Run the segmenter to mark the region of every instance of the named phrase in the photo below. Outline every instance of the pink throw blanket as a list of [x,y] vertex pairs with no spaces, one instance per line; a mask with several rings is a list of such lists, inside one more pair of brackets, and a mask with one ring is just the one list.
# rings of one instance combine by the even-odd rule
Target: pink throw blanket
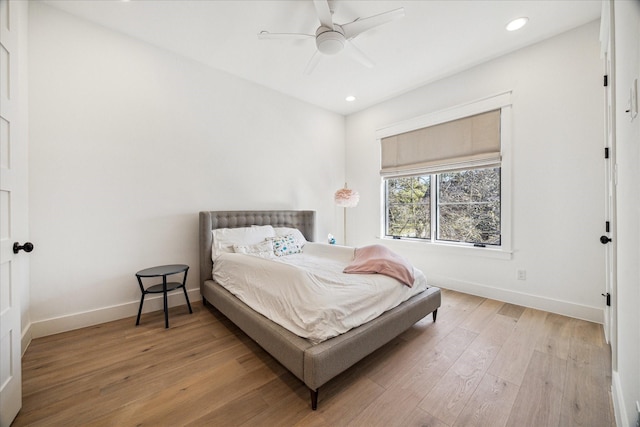
[[409,287],[412,287],[415,280],[413,268],[409,261],[403,257],[395,253],[383,245],[372,245],[359,248],[356,248],[354,260],[344,269],[344,273],[370,274],[375,273],[383,274],[394,278],[400,281]]

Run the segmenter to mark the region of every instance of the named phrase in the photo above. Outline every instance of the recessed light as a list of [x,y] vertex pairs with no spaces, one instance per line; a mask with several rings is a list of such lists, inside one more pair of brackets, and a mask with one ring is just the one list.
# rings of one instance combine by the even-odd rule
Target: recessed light
[[508,23],[506,27],[507,31],[514,31],[519,29],[526,25],[528,21],[528,17],[522,17],[515,19]]
[[350,95],[345,98],[345,100],[348,102],[352,102],[356,100],[356,97],[352,95]]

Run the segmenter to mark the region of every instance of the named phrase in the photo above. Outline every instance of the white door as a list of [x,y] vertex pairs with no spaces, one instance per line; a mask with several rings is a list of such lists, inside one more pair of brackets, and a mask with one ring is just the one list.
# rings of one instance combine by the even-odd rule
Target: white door
[[613,14],[613,2],[604,0],[601,21],[601,50],[605,65],[605,76],[606,81],[604,101],[605,107],[605,133],[604,137],[605,155],[605,224],[601,241],[605,246],[605,288],[604,299],[605,305],[604,330],[607,341],[611,344],[613,369],[616,369],[617,334],[616,315],[616,279],[617,275],[616,256],[617,241],[616,236],[616,165],[615,134],[615,86],[613,65],[614,61]]
[[27,261],[25,252],[14,254],[13,245],[17,240],[24,244],[28,231],[27,208],[27,161],[26,136],[24,118],[25,110],[19,90],[24,85],[19,72],[21,68],[18,55],[20,18],[26,16],[26,2],[11,0],[0,0],[0,427],[9,426],[21,407],[21,317],[20,294],[28,283]]

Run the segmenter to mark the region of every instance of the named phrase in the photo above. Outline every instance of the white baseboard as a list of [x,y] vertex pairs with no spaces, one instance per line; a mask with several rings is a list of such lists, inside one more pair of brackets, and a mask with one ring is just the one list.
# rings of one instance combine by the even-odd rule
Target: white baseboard
[[602,324],[604,320],[604,310],[600,308],[587,306],[543,297],[509,290],[501,288],[497,288],[478,283],[468,282],[442,277],[430,277],[430,281],[435,286],[443,288],[514,304],[563,315],[570,317]]
[[612,398],[613,402],[616,425],[622,427],[628,426],[626,423],[628,419],[626,411],[624,404],[623,392],[622,391],[618,372],[614,370],[612,373]]
[[[130,317],[135,317],[138,311],[140,300],[132,301],[131,302],[84,312],[77,313],[54,318],[36,321],[31,323],[29,329],[29,341],[33,338],[37,338],[77,329],[85,327]],[[163,309],[163,300],[161,295],[157,296],[148,296],[144,299],[143,314],[149,312],[155,311]],[[168,303],[169,307],[182,305],[186,305],[183,292],[177,292],[168,295]],[[192,304],[200,299],[200,293],[199,289],[188,289],[189,300]],[[23,338],[23,351],[25,343]],[[136,322],[133,318],[132,325]]]
[[[616,425],[619,427],[636,427],[635,422],[629,423],[629,413],[624,403],[624,395],[622,391],[622,386],[620,383],[620,375],[617,371],[613,371],[611,375],[611,397],[613,401],[613,410],[616,416]],[[637,408],[629,408],[632,414],[635,414]]]
[[21,342],[21,353],[23,357],[27,349],[33,338],[32,333],[31,323],[29,323],[26,328],[22,331]]

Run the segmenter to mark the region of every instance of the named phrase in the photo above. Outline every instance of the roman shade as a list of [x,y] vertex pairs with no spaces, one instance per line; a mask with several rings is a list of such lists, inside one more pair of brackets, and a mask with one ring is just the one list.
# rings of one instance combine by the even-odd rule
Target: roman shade
[[436,173],[444,171],[452,171],[499,164],[501,159],[500,134],[500,117],[501,111],[499,109],[383,138],[381,142],[381,176],[406,175],[421,173]]

